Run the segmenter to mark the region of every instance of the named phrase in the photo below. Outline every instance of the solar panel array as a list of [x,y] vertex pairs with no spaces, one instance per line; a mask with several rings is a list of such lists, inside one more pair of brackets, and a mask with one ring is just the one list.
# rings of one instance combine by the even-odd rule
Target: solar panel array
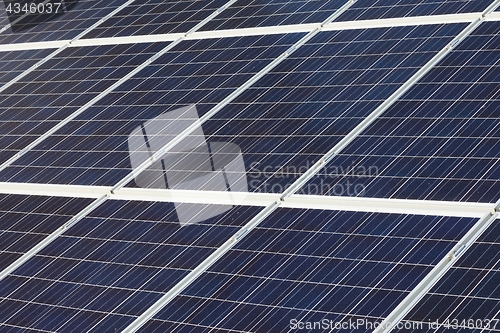
[[[64,4],[65,12],[46,20],[29,14],[24,28],[9,23],[7,1],[0,4],[0,229],[0,332],[278,332],[302,330],[385,331],[377,325],[397,317],[396,331],[500,331],[498,204],[500,197],[500,111],[500,19],[493,14],[500,2],[491,0],[422,1],[260,0],[120,1],[82,0]],[[413,211],[406,202],[393,199],[409,199],[422,207],[431,202],[448,207],[484,207],[481,219],[446,211],[440,214]],[[358,201],[359,210],[324,207],[343,196]],[[381,207],[362,208],[373,198]],[[405,213],[383,212],[390,205]],[[178,189],[194,191],[182,197]],[[397,24],[387,23],[391,18],[400,18]]]
[[[482,25],[416,84],[332,161],[330,166],[342,166],[346,169],[367,165],[377,167],[377,173],[358,178],[349,174],[334,180],[329,194],[338,195],[335,191],[335,185],[351,181],[364,184],[363,196],[378,197],[486,202],[495,202],[500,192],[500,129],[498,121],[500,115],[498,82],[500,75],[498,52],[500,24],[496,22],[487,22]],[[322,172],[311,183],[323,182],[328,175]]]
[[296,209],[280,209],[266,219],[249,235],[144,327],[143,332],[169,332],[196,330],[197,326],[207,330],[214,328],[248,332],[276,332],[289,331],[293,318],[303,322],[320,321],[324,318],[337,322],[362,318],[383,319],[439,260],[475,221],[471,219],[430,217]]

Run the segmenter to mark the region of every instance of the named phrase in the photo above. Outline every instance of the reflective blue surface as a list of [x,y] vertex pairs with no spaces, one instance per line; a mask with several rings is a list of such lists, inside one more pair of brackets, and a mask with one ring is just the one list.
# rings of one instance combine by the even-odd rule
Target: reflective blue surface
[[[238,146],[245,164],[245,171],[233,171],[233,177],[246,180],[249,192],[281,193],[375,109],[464,28],[463,24],[458,25],[405,27],[327,32],[322,31],[201,126],[207,142],[229,142]],[[306,189],[305,194],[319,194],[316,189]],[[200,135],[196,133],[184,141],[194,140]]]
[[314,210],[280,209],[270,216],[159,313],[143,328],[141,332],[160,332],[168,327],[170,331],[181,331],[195,325],[209,328],[259,332],[288,330],[292,319],[311,321],[325,319],[339,321],[350,317],[381,320],[405,297],[466,232],[474,223],[475,219],[343,212]]
[[[340,190],[348,184],[359,184],[362,191],[351,196],[483,202],[495,202],[500,192],[500,129],[498,122],[500,115],[500,95],[497,83],[500,77],[500,68],[498,64],[498,51],[500,22],[485,22],[448,55],[350,144],[323,170],[304,187],[320,188],[320,194],[345,196],[349,194]],[[361,171],[360,175],[349,170]],[[372,172],[361,172],[371,168]],[[336,170],[349,171],[335,173]]]
[[177,214],[184,205],[191,209],[198,209],[199,214],[203,216],[210,212],[211,206],[147,202],[107,201],[3,280],[0,286],[0,322],[5,325],[12,325],[41,330],[64,332],[73,332],[78,326],[78,331],[109,332],[120,331],[149,307],[229,238],[262,209],[255,207],[234,207],[224,213],[191,225],[181,225]]
[[[132,171],[127,142],[128,138],[137,126],[169,111],[191,104],[196,105],[199,117],[207,112],[255,74],[277,57],[304,34],[278,35],[184,41],[168,52],[142,71],[109,94],[49,138],[41,145],[28,153],[0,175],[0,180],[23,182],[50,183],[90,185],[114,185]],[[120,72],[127,68],[122,65],[116,70]],[[121,59],[115,65],[123,64],[126,60]],[[147,52],[142,52],[141,57],[147,56]],[[147,46],[135,45],[139,49]],[[88,84],[87,80],[80,84]],[[64,98],[72,98],[66,94]]]

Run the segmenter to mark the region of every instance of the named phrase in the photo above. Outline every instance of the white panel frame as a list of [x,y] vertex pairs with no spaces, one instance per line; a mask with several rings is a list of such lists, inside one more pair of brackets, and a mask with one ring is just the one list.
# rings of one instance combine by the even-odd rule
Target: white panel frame
[[195,31],[187,35],[183,33],[159,34],[116,37],[81,39],[39,42],[4,44],[0,44],[0,52],[13,51],[43,49],[56,49],[64,46],[77,47],[129,44],[143,43],[164,42],[173,41],[183,37],[187,40],[192,40],[233,37],[255,36],[290,33],[310,32],[315,29],[320,29],[324,31],[354,30],[359,29],[382,28],[405,26],[444,24],[463,23],[471,23],[482,17],[487,21],[500,21],[500,12],[487,13],[489,14],[477,13],[449,14],[441,15],[424,16],[397,18],[365,20],[340,22],[331,22],[326,24],[318,23],[300,24],[276,26],[220,30],[210,31]]
[[[111,192],[112,187],[98,186],[70,185],[19,183],[0,183],[0,194],[9,194],[84,198],[92,198],[97,199],[105,195],[112,200],[164,202],[174,202],[228,205],[257,206],[265,207],[272,203],[280,200],[280,194],[266,193],[228,192],[161,189],[123,188]],[[423,215],[480,218],[485,214],[498,211],[500,203],[483,203],[425,200],[393,199],[380,198],[303,195],[294,194],[281,200],[281,207],[286,208],[355,211],[379,213]]]

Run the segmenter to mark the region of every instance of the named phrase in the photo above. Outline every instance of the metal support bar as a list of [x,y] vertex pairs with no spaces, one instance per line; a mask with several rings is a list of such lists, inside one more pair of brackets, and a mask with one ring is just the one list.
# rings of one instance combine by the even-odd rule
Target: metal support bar
[[[195,40],[234,37],[255,36],[289,33],[294,33],[309,32],[319,27],[323,31],[334,31],[364,29],[427,25],[462,23],[470,23],[481,17],[486,21],[500,21],[500,12],[493,12],[488,14],[476,13],[450,14],[426,16],[380,19],[352,21],[338,22],[334,22],[323,25],[319,23],[298,24],[277,26],[247,28],[229,29],[210,31],[198,31],[191,33],[184,40]],[[163,42],[173,41],[186,35],[183,33],[170,33],[168,34],[161,34],[95,38],[73,40],[65,40],[41,42],[17,43],[0,45],[0,52],[42,49],[50,49],[59,48],[70,43],[70,47],[79,47],[113,45],[146,43]]]
[[[227,205],[259,206],[264,207],[275,201],[280,201],[280,194],[270,193],[260,193],[225,191],[210,191],[136,188],[122,188],[111,193],[112,187],[98,186],[15,183],[0,183],[0,193],[7,194],[50,196],[80,198],[99,198],[107,194],[111,200],[142,201],[167,202],[197,203],[204,204]],[[357,211],[403,214],[464,217],[479,218],[488,212],[494,213],[499,210],[500,202],[492,203],[459,202],[445,201],[373,198],[359,197],[347,197],[304,195],[293,195],[282,202],[281,207],[288,208]]]
[[495,204],[495,205],[493,209],[492,213],[500,213],[500,198]]
[[69,197],[74,198],[94,198],[96,199],[102,196],[110,193],[110,187],[93,186],[71,185],[49,184],[23,183],[18,183],[2,182],[0,185],[0,193],[5,194],[44,196]]
[[494,208],[494,204],[490,203],[478,203],[460,202],[421,200],[393,199],[353,197],[319,196],[303,195],[293,195],[282,202],[282,207],[293,208],[354,211],[383,213],[394,214],[401,214],[424,215],[458,217],[481,218],[486,212],[491,212]]
[[473,226],[472,228],[453,248],[429,273],[395,309],[391,312],[374,332],[375,333],[390,332],[430,290],[446,273],[478,238],[482,235],[498,216],[498,213],[494,214],[488,213]]

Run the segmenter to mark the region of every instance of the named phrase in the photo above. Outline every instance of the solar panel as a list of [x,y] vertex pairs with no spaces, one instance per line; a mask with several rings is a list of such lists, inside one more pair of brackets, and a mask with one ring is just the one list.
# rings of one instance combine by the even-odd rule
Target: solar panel
[[[279,209],[273,213],[231,250],[144,326],[141,332],[183,332],[197,329],[212,330],[227,330],[251,332],[277,332],[294,331],[293,327],[299,323],[328,321],[334,323],[354,321],[362,319],[367,323],[380,322],[418,283],[474,223],[474,219],[407,215],[398,215],[295,209]],[[363,326],[357,331],[371,331]]]
[[[202,205],[144,202],[107,201],[49,245],[20,268],[3,280],[0,287],[1,319],[4,330],[8,327],[50,331],[114,332],[122,329],[151,305],[225,241],[262,209],[257,207],[226,207],[226,211],[219,215],[209,216],[213,206]],[[183,206],[196,210],[200,217],[185,221],[180,219]]]
[[500,331],[500,282],[500,235],[500,225],[497,220],[467,251],[449,271],[413,309],[406,317],[405,321],[417,322],[427,329],[451,329],[457,332],[485,331],[490,332]]
[[[359,136],[320,173],[308,186],[324,188],[323,195],[350,195],[339,190],[348,183],[358,185],[363,189],[352,196],[381,197],[388,198],[496,202],[500,190],[499,175],[500,129],[496,120],[500,117],[499,91],[493,87],[500,74],[497,55],[500,23],[488,22],[482,25],[469,37],[435,67],[374,123]],[[328,175],[337,170],[343,170],[345,174],[339,173],[332,177]],[[371,168],[371,172],[362,172]]]
[[221,7],[226,4],[226,0],[211,1],[207,0],[171,1],[167,2],[158,0],[152,1],[140,0],[131,4],[98,27],[87,34],[83,38],[96,38],[122,36],[128,36],[172,33],[187,32],[204,19]]
[[493,2],[489,0],[453,0],[449,1],[429,0],[393,0],[389,1],[383,0],[358,0],[342,15],[336,21],[349,21],[394,18],[399,17],[408,17],[451,14],[463,13],[482,12]]
[[[185,151],[184,142],[191,142],[203,136],[207,142],[217,142],[230,143],[237,148],[230,156],[241,153],[246,168],[227,171],[236,179],[247,179],[249,192],[280,193],[286,189],[388,97],[453,38],[465,25],[439,25],[321,32],[201,126],[202,132],[193,133],[163,158],[166,163]],[[190,162],[185,157],[170,167],[176,170],[186,168]],[[163,177],[163,172],[157,172],[159,178]],[[308,194],[318,194],[311,190]]]
[[22,51],[0,52],[0,87],[7,83],[32,66],[40,60],[44,58],[52,52],[49,50],[30,50],[26,51]]
[[250,1],[238,1],[205,25],[201,30],[216,30],[273,26],[296,24],[315,23],[319,23],[325,20],[346,3],[346,1],[336,0],[323,1],[319,0],[252,0]]
[[0,197],[0,272],[7,267],[38,243],[55,230],[63,225],[70,220],[72,216],[88,205],[92,201],[89,199],[84,199],[53,197],[25,196],[17,195],[2,195]]
[[[56,56],[52,58],[17,82],[0,93],[0,143],[2,150],[0,163],[4,163],[9,158],[24,148],[95,97],[162,48],[163,44],[150,44],[105,46],[75,48],[68,48]],[[17,56],[23,56],[17,52]]]
[[[256,332],[335,331],[372,332],[382,321],[422,324],[416,331],[500,331],[489,327],[500,321],[498,216],[500,184],[499,61],[499,15],[489,13],[500,5],[500,0],[357,0],[248,0],[151,0],[0,0],[0,193],[0,228],[0,332]],[[16,13],[16,2],[36,11],[60,4],[57,13]],[[410,332],[407,326],[396,325],[397,331]]]
[[[21,158],[11,167],[0,173],[0,180],[19,182],[54,183],[88,185],[114,185],[132,171],[128,142],[128,138],[137,126],[160,115],[166,120],[177,121],[183,122],[190,121],[175,113],[168,112],[192,103],[196,104],[197,112],[200,117],[273,60],[300,38],[303,34],[258,36],[217,39],[183,41],[144,70],[105,97],[45,141],[43,146],[38,147]],[[166,143],[173,137],[172,133],[168,133],[163,137],[159,137]]]
[[[84,1],[77,1],[77,4],[69,10],[65,9],[65,6],[53,7],[52,12],[58,10],[61,14],[48,21],[37,24],[29,28],[14,32],[10,26],[4,31],[0,33],[0,44],[6,44],[61,40],[65,40],[74,38],[110,13],[124,3],[124,1],[116,0],[107,1],[95,0],[86,0]],[[46,6],[34,15],[35,20],[41,14],[46,12],[50,9]],[[0,14],[1,17],[7,17],[7,12],[5,8]],[[19,1],[18,3],[22,3],[30,4],[27,1]],[[51,1],[49,3],[62,3],[62,1],[57,2]],[[4,24],[9,22],[4,19]]]

